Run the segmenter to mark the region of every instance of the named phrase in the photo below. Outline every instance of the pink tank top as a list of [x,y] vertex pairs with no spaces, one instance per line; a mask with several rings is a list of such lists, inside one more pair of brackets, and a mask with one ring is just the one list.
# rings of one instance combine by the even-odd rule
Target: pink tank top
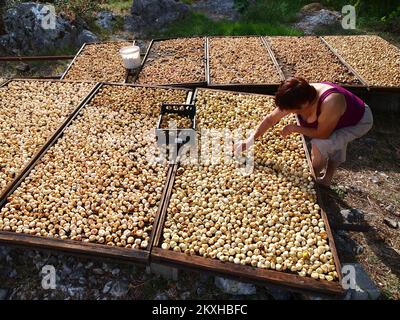
[[330,94],[335,93],[339,93],[345,96],[346,104],[346,110],[339,120],[336,126],[335,130],[346,127],[356,125],[360,121],[364,114],[365,108],[365,102],[361,99],[349,91],[342,87],[338,85],[328,82],[320,82],[334,87],[323,92],[319,99],[317,107],[317,119],[314,123],[309,123],[304,120],[299,116],[300,123],[302,127],[317,128],[318,126],[318,118],[321,112],[321,106],[324,101]]

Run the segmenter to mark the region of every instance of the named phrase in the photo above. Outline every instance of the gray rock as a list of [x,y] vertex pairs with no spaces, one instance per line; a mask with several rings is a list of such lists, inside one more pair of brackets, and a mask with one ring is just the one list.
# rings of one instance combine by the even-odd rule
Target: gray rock
[[99,40],[97,36],[95,34],[88,30],[84,30],[78,35],[77,40],[77,44],[78,46],[82,46],[85,43],[89,43],[98,42]]
[[205,0],[201,1],[192,1],[191,8],[193,11],[202,13],[211,19],[216,21],[221,20],[228,20],[232,21],[237,19],[239,17],[239,13],[235,7],[235,0],[221,0],[217,1],[213,0]]
[[115,23],[115,17],[113,13],[108,11],[102,11],[96,14],[96,24],[102,28],[104,29],[111,30],[113,27]]
[[305,11],[301,12],[298,16],[299,21],[294,25],[296,29],[297,28],[301,30],[306,34],[310,35],[315,33],[319,29],[328,26],[340,26],[340,22],[341,14],[338,12],[325,9],[320,10],[310,11]]
[[13,279],[17,277],[17,271],[13,269],[9,272],[8,277],[9,277]]
[[157,294],[154,298],[154,300],[169,300],[168,296],[164,293],[157,293]]
[[200,296],[204,294],[205,293],[205,289],[202,287],[198,287],[196,290],[197,295]]
[[335,234],[334,232],[334,236],[335,242],[339,250],[347,253],[352,254],[353,252],[353,247],[350,243],[349,239],[346,233],[339,230]]
[[363,253],[364,252],[364,248],[363,246],[356,243],[355,244],[353,247],[353,251],[355,255],[359,255]]
[[17,70],[22,72],[26,72],[30,70],[30,68],[29,64],[24,63],[20,63],[16,65],[15,68]]
[[[59,16],[51,17],[49,12],[44,4],[29,2],[17,4],[4,13],[3,18],[5,27],[6,35],[1,38],[0,43],[0,50],[11,53],[15,52],[22,53],[37,53],[56,48],[61,48],[75,45],[77,29],[71,23]],[[49,21],[55,22],[51,24],[46,23]]]
[[372,183],[377,184],[381,181],[380,180],[379,177],[378,177],[374,175],[375,176],[373,176],[369,178]]
[[385,207],[385,211],[386,210],[391,213],[394,214],[396,214],[397,210],[396,211],[396,206],[392,205],[394,204],[389,204],[389,205]]
[[180,295],[180,297],[183,301],[184,300],[188,300],[190,297],[191,293],[188,291],[184,292]]
[[84,285],[85,285],[87,281],[86,282],[86,278],[82,277],[80,277],[79,280],[79,284]]
[[[355,284],[354,288],[350,288],[347,293],[345,299],[352,300],[375,300],[379,298],[381,293],[379,289],[370,278],[361,265],[357,263],[350,263],[346,264],[342,264],[342,268],[354,268],[355,274]],[[347,283],[346,278],[344,278],[344,282]]]
[[114,297],[116,298],[120,298],[124,296],[128,293],[129,289],[128,284],[126,281],[121,280],[117,281],[113,284],[111,289],[109,293]]
[[84,288],[80,287],[72,287],[68,288],[68,294],[72,297],[77,299],[81,299],[84,295],[85,291]]
[[9,290],[8,289],[4,289],[0,288],[0,300],[5,300],[7,299]]
[[64,264],[63,263],[63,268],[62,270],[65,274],[69,274],[68,275],[72,273],[72,270],[68,265]]
[[291,299],[291,295],[289,291],[283,290],[272,285],[267,285],[269,286],[265,286],[266,291],[276,300],[287,300]]
[[390,218],[384,218],[384,220],[385,224],[391,228],[396,229],[399,227],[399,223],[395,220]]
[[111,273],[112,273],[113,276],[117,276],[120,272],[120,269],[116,268],[114,269],[113,269]]
[[240,282],[233,280],[220,277],[215,277],[214,283],[219,289],[228,294],[239,295],[251,295],[256,294],[256,288],[254,285],[247,283]]
[[361,210],[357,209],[342,209],[340,212],[343,218],[346,223],[355,223],[360,222],[363,220],[364,214]]
[[95,274],[98,275],[103,275],[104,273],[105,272],[101,269],[99,268],[95,268],[91,271]]
[[131,12],[132,18],[127,21],[131,24],[129,28],[141,33],[146,33],[149,28],[154,29],[159,29],[174,21],[186,17],[189,13],[189,6],[181,2],[173,0],[135,0],[131,8]]
[[113,283],[114,282],[110,281],[108,282],[107,282],[103,288],[102,292],[104,293],[102,294],[106,294],[109,293],[113,285]]

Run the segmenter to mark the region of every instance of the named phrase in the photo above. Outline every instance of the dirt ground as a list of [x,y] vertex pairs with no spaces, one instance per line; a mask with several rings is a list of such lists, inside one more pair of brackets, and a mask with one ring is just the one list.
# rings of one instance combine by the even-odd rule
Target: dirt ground
[[[357,255],[341,249],[337,242],[341,262],[360,262],[378,287],[382,290],[382,297],[388,299],[400,299],[400,229],[391,228],[383,221],[386,217],[400,222],[400,137],[399,133],[400,127],[396,116],[389,114],[380,114],[375,109],[374,116],[375,122],[372,130],[364,137],[351,143],[348,148],[348,156],[347,161],[338,171],[331,189],[322,189],[322,196],[331,225],[335,232],[339,230],[344,230],[349,238],[363,247],[362,252]],[[345,223],[340,211],[340,209],[360,209],[363,213],[362,218],[356,223]]]

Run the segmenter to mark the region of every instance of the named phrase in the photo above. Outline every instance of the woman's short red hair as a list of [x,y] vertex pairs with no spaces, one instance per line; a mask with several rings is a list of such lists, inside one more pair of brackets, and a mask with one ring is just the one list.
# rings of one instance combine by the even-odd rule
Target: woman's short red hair
[[298,109],[306,103],[310,103],[314,101],[317,96],[317,92],[315,88],[308,83],[304,78],[298,77],[292,77],[281,83],[275,96],[275,102],[278,107],[283,110],[289,110]]

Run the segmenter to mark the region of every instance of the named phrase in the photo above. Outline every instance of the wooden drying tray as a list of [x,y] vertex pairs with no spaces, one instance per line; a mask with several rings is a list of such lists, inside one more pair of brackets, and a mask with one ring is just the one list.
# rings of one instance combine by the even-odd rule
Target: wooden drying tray
[[[154,221],[149,243],[147,248],[143,250],[139,249],[132,249],[116,247],[93,243],[86,243],[82,241],[64,240],[52,238],[42,237],[6,231],[0,231],[0,243],[5,243],[11,245],[22,246],[30,248],[37,248],[46,249],[52,251],[68,252],[79,256],[83,255],[87,256],[111,258],[119,260],[127,260],[142,263],[148,263],[150,251],[159,220],[160,214],[168,185],[171,178],[172,169],[168,168],[166,180],[161,199]],[[20,172],[15,180],[9,184],[6,190],[0,197],[0,210],[6,205],[8,197],[17,189],[35,166],[42,158],[51,147],[57,143],[58,139],[62,137],[66,129],[76,118],[81,111],[96,95],[103,86],[147,87],[152,88],[169,89],[165,87],[149,86],[141,86],[132,84],[110,83],[99,83],[60,127],[37,154],[32,159],[24,169]],[[176,90],[183,90],[188,92],[187,101],[191,100],[191,91],[187,89],[180,89],[172,88]]]
[[[367,84],[363,78],[349,65],[348,65],[340,55],[332,49],[332,47],[327,44],[322,37],[315,37],[317,38],[321,41],[336,58],[338,58],[339,62],[340,63],[352,73],[360,84],[340,84],[341,86],[350,90],[356,93],[362,93],[367,92]],[[269,38],[275,38],[272,36],[270,37],[264,37],[264,40],[268,45],[270,47],[271,53],[274,57],[274,58],[277,62],[277,59],[273,51],[270,43],[268,39]],[[292,36],[297,38],[306,37],[310,37],[308,36]],[[291,36],[287,36],[287,38],[293,37]],[[285,79],[289,77],[289,75],[285,78]]]
[[[138,72],[137,72],[136,76],[133,80],[134,83],[136,83],[142,71],[145,66],[155,43],[170,40],[191,38],[189,37],[180,38],[174,37],[170,37],[172,38],[160,38],[152,39],[148,47]],[[167,86],[182,87],[189,88],[193,89],[199,87],[205,87],[207,83],[206,79],[203,80],[205,81],[189,83],[191,82],[185,83],[186,82],[181,83],[159,84],[162,86]],[[206,59],[207,55],[207,42],[205,37],[193,37],[196,38],[203,38],[204,40],[204,62],[205,76],[207,76],[207,63]]]
[[[121,40],[119,41],[112,41],[96,42],[92,42],[84,43],[79,50],[67,68],[64,72],[61,77],[61,80],[64,80],[66,76],[72,67],[75,63],[77,59],[87,46],[92,45],[104,44],[111,43],[133,42],[133,40]],[[126,70],[126,74],[123,83],[126,83],[128,78],[130,75],[128,70]]]
[[276,91],[280,83],[220,83],[222,84],[212,82],[210,68],[210,39],[217,38],[247,38],[252,37],[259,38],[262,46],[266,51],[266,57],[270,58],[275,68],[280,79],[280,81],[284,81],[285,77],[281,68],[278,63],[274,54],[273,53],[269,44],[263,37],[251,36],[217,36],[213,37],[207,37],[206,41],[207,69],[206,73],[207,77],[207,86],[211,88],[229,91],[236,91],[252,93],[268,93],[270,94]]
[[[170,250],[161,249],[162,236],[170,199],[173,191],[173,187],[179,163],[173,166],[171,179],[166,191],[159,223],[155,235],[150,257],[151,261],[162,263],[181,268],[204,271],[222,275],[232,278],[248,281],[258,284],[265,283],[272,283],[287,288],[294,291],[307,292],[318,292],[336,296],[340,296],[345,293],[340,283],[342,280],[341,267],[334,240],[327,216],[324,209],[324,205],[321,200],[319,187],[316,183],[317,196],[318,202],[321,208],[321,215],[325,224],[329,242],[336,268],[339,277],[338,281],[316,280],[309,277],[302,277],[292,273],[282,272],[239,265],[229,262],[222,262],[216,259],[206,258],[199,256],[192,256]],[[315,177],[308,150],[303,136],[302,138],[304,151],[311,173]],[[195,100],[199,90],[221,92],[225,92],[231,94],[235,94],[230,91],[203,89],[199,89],[194,92],[192,104]],[[253,95],[248,93],[238,93],[236,94]]]

